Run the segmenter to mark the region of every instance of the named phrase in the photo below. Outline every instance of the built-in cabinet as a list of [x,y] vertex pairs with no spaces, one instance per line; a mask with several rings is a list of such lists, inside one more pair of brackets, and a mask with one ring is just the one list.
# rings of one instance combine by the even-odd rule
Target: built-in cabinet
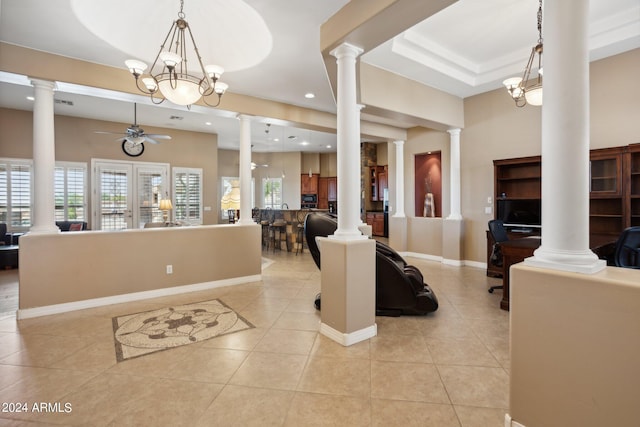
[[388,184],[387,177],[387,166],[370,166],[369,169],[370,179],[371,193],[370,191],[372,201],[383,201],[384,197],[384,190],[387,189]]
[[318,194],[319,174],[312,174],[311,176],[308,174],[301,174],[301,194]]
[[629,190],[629,208],[630,226],[640,226],[640,144],[629,145],[629,148],[627,158],[628,163],[627,168],[629,171],[629,184],[627,187]]
[[366,215],[366,223],[372,227],[372,234],[375,236],[384,236],[384,213],[380,212],[368,212]]
[[329,209],[329,203],[337,201],[337,177],[320,177],[318,181],[318,209]]
[[625,205],[627,200],[625,193],[623,171],[623,158],[627,147],[616,147],[590,151],[590,207],[589,220],[591,245],[595,246],[615,240],[621,232],[629,223],[626,213]]
[[[626,146],[590,150],[589,229],[590,235],[590,247],[595,248],[615,241],[624,229],[631,226],[640,226],[640,143]],[[506,201],[530,201],[534,203],[541,200],[541,156],[499,160],[494,160],[494,210],[496,219],[501,217],[500,204]],[[499,274],[498,270],[490,265],[489,258],[492,244],[488,235],[487,254],[488,275]],[[509,234],[512,239],[525,234]],[[566,215],[571,213],[558,212],[557,215]]]

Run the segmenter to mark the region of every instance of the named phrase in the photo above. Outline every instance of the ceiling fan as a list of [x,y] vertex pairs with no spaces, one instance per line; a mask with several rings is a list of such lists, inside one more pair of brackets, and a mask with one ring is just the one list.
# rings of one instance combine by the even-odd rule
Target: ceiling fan
[[[128,127],[124,133],[105,131],[95,131],[95,133],[102,134],[116,134],[124,136],[123,145],[126,141],[131,145],[139,145],[144,142],[148,142],[153,144],[157,144],[159,143],[158,139],[163,139],[167,140],[171,139],[171,136],[159,134],[147,134],[137,123],[137,104],[134,102],[134,123]],[[120,137],[115,140],[120,140]]]

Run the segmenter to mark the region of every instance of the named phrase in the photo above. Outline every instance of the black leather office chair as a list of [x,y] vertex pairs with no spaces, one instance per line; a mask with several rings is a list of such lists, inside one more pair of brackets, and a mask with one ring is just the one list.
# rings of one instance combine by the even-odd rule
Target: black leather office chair
[[[393,248],[376,241],[376,316],[424,315],[438,310],[438,299],[428,285],[424,283],[422,273],[414,266],[409,265]],[[336,216],[332,214],[311,213],[306,216],[305,223],[305,233],[309,250],[317,266],[321,269],[321,256],[315,238],[320,236],[325,237],[334,233],[337,228]],[[321,309],[320,295],[318,295],[315,302],[316,308]]]
[[614,256],[615,266],[627,268],[640,269],[640,226],[636,226],[634,227],[629,227],[622,232],[617,241]]
[[[494,241],[492,252],[490,259],[490,261],[493,265],[501,267],[503,265],[503,261],[502,252],[499,244],[508,240],[509,240],[507,232],[505,228],[502,220],[490,220],[488,224],[489,231]],[[497,289],[503,289],[502,285],[497,286],[493,286],[488,289],[488,293],[493,293]]]

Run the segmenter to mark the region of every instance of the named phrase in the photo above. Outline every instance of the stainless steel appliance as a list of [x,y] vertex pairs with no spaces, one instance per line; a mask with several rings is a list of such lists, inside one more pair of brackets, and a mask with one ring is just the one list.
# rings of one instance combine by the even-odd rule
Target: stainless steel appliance
[[317,208],[317,194],[302,194],[301,197],[301,208],[304,209],[313,209]]

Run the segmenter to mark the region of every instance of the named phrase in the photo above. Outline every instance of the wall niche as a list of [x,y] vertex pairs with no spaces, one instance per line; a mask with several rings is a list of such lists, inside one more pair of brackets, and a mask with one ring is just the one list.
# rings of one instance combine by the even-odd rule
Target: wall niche
[[415,155],[415,217],[442,217],[442,182],[441,159],[441,151],[418,154]]

